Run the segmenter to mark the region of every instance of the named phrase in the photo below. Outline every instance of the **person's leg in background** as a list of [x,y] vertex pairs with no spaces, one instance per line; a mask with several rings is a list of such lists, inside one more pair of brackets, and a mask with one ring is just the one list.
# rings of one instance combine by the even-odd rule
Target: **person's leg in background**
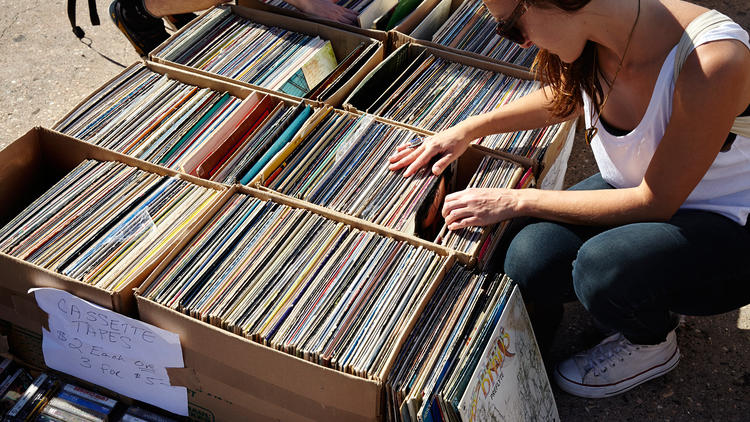
[[181,14],[204,10],[219,4],[226,3],[230,0],[152,0],[142,0],[148,12],[155,17],[163,17],[169,15]]
[[674,330],[677,324],[674,313],[689,315],[711,315],[734,310],[750,302],[750,267],[744,263],[750,254],[750,231],[731,220],[715,213],[695,210],[679,210],[669,222],[635,223],[613,228],[591,238],[582,245],[573,266],[573,283],[576,295],[587,310],[598,320],[621,333],[610,337],[595,347],[560,364],[554,374],[557,382],[566,392],[587,397],[604,397],[618,394],[665,373],[676,366],[679,356]]
[[172,0],[114,0],[111,4],[109,9],[112,20],[134,47],[139,55],[145,56],[169,37],[164,25],[163,17],[167,17],[178,30],[196,16],[192,12],[203,10],[218,4],[225,3],[230,0],[188,0],[184,1]]

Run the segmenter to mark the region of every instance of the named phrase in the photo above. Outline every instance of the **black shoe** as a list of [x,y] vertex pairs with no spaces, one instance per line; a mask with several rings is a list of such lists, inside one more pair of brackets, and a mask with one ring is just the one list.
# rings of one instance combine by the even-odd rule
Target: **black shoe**
[[177,14],[165,16],[166,21],[175,29],[173,30],[179,30],[197,17],[196,13],[183,13],[181,14]]
[[166,40],[169,36],[165,29],[162,19],[148,15],[142,11],[137,10],[134,5],[138,2],[129,2],[126,0],[114,0],[111,4],[109,10],[111,18],[119,30],[123,33],[139,55],[146,56],[154,49]]

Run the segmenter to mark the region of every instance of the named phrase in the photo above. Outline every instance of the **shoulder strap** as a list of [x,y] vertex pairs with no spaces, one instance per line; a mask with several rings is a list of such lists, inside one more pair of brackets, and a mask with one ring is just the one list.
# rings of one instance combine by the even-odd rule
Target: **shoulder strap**
[[750,116],[741,116],[736,118],[730,131],[731,132],[750,139]]
[[722,24],[734,22],[731,19],[715,10],[712,10],[699,16],[689,23],[685,30],[677,46],[674,68],[674,81],[676,81],[683,65],[689,55],[695,48],[694,42],[702,34],[709,31]]
[[[699,16],[688,25],[677,46],[674,69],[674,82],[678,77],[681,69],[690,53],[695,49],[694,41],[702,34],[720,25],[733,22],[731,19],[715,10],[712,10]],[[745,137],[750,137],[750,116],[736,117],[731,132]]]
[[[81,39],[85,37],[85,33],[83,29],[76,24],[76,0],[67,0],[67,12],[68,16],[73,32],[77,38]],[[89,14],[91,23],[95,26],[100,25],[100,22],[96,7],[95,0],[88,0]]]

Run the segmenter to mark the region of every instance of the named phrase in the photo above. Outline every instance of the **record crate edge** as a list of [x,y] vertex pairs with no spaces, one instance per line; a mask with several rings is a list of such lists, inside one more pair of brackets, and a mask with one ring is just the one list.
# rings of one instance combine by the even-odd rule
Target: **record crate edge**
[[[0,152],[0,199],[4,205],[0,219],[5,224],[83,160],[117,161],[156,174],[178,178],[220,192],[220,197],[229,191],[226,186],[190,176],[91,145],[45,128],[35,127]],[[0,318],[41,333],[42,324],[46,318],[32,296],[26,293],[30,288],[51,287],[62,289],[99,305],[130,316],[134,314],[135,306],[132,289],[143,281],[176,243],[195,226],[202,225],[217,204],[210,205],[188,226],[142,268],[131,276],[124,287],[113,291],[106,290],[40,267],[4,253],[0,253],[0,271],[4,276],[2,289],[4,299],[0,305]],[[29,315],[42,317],[29,324]]]

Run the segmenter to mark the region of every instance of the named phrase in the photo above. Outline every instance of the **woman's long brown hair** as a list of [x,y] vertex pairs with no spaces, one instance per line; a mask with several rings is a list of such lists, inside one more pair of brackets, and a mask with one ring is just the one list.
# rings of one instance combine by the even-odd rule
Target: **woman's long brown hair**
[[[553,114],[558,117],[567,117],[583,104],[582,90],[592,99],[594,109],[598,114],[603,97],[603,88],[600,82],[600,71],[597,63],[596,44],[589,41],[578,59],[569,64],[561,61],[559,57],[541,48],[531,68],[540,75],[549,85],[553,93],[552,103],[550,108]],[[530,5],[541,7],[555,7],[567,12],[574,12],[586,6],[591,0],[521,0]]]

